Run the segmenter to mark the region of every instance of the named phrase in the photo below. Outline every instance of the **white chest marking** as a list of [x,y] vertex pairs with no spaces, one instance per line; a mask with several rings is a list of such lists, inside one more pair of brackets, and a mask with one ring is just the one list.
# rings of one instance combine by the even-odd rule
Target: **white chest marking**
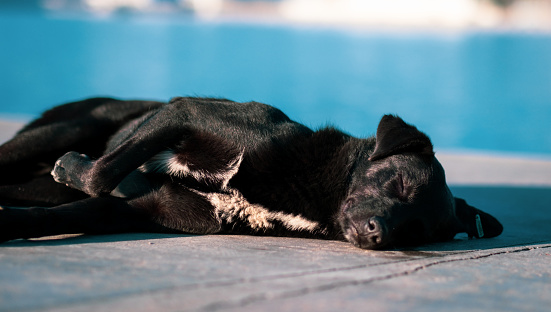
[[168,150],[159,153],[153,157],[139,168],[143,172],[163,172],[172,176],[182,178],[189,175],[198,181],[205,181],[219,184],[222,189],[226,189],[230,180],[238,171],[243,158],[243,152],[224,166],[223,170],[211,171],[200,169],[192,171],[186,163],[181,163],[173,151]]

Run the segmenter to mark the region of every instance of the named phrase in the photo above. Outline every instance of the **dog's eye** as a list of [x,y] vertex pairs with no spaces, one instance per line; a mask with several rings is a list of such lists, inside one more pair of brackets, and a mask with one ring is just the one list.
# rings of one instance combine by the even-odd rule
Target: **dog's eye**
[[357,200],[357,199],[353,197],[350,197],[346,199],[344,205],[343,204],[343,209],[345,210],[350,207],[356,204]]
[[410,193],[411,193],[411,189],[401,173],[399,173],[396,178],[397,179],[392,180],[390,184],[390,190],[392,194],[400,200],[403,201],[408,201]]

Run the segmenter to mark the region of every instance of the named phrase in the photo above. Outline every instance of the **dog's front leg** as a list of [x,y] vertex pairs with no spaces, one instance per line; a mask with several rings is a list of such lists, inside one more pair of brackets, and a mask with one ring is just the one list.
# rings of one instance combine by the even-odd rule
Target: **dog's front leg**
[[90,190],[86,190],[87,180],[91,178],[86,176],[93,166],[91,159],[86,155],[73,152],[68,152],[56,161],[55,166],[51,173],[55,181],[66,185],[75,189],[83,191],[91,196]]
[[92,160],[87,156],[74,152],[70,152],[58,159],[52,172],[54,179],[58,182],[82,191],[93,197],[109,194],[125,177],[155,155],[181,141],[185,134],[191,131],[189,127],[185,122],[185,116],[179,116],[170,109],[158,113],[147,119],[123,142],[111,151],[96,160]]

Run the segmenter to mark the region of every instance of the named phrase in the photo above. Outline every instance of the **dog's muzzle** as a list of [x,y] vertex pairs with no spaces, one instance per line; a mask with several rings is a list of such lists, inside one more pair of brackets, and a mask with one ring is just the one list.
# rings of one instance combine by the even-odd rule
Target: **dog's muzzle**
[[388,231],[386,223],[381,217],[369,217],[365,222],[359,222],[351,221],[345,235],[346,239],[356,246],[365,249],[376,249],[384,247],[388,241]]

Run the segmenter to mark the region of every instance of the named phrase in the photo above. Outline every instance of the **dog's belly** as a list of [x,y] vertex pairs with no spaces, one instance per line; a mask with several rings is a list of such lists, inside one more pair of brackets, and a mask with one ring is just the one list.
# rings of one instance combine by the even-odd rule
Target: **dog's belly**
[[149,180],[142,172],[136,170],[131,173],[122,181],[119,184],[109,195],[122,198],[135,198],[150,192],[152,190],[153,186]]

